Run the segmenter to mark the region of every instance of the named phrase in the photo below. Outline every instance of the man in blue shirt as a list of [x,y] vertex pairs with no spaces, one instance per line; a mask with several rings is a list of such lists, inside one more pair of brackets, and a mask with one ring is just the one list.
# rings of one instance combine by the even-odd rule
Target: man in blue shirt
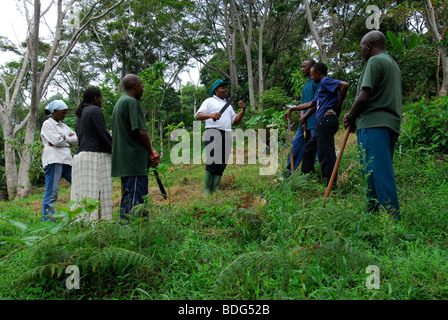
[[[294,170],[296,170],[302,160],[303,156],[305,142],[309,140],[315,133],[314,129],[315,113],[311,114],[306,123],[306,128],[299,127],[292,142],[292,147]],[[309,79],[307,81],[302,89],[301,104],[309,102],[313,100],[317,94],[319,86],[319,83],[315,83],[311,78],[310,70],[314,66],[316,62],[312,59],[307,59],[302,64],[302,74]],[[286,169],[286,174],[289,175],[291,174],[291,158],[289,154]],[[291,107],[285,114],[285,118],[289,118],[291,111],[296,111],[295,107]],[[304,114],[307,110],[303,110]],[[304,132],[307,132],[305,137]]]
[[314,126],[315,130],[315,134],[305,145],[301,172],[305,174],[314,172],[314,160],[317,151],[322,173],[327,180],[327,185],[331,177],[336,160],[334,141],[334,137],[339,127],[339,123],[338,118],[341,112],[343,102],[347,94],[349,84],[343,81],[337,80],[327,76],[328,68],[324,63],[318,62],[311,69],[311,77],[314,82],[320,84],[317,96],[312,101],[296,107],[298,110],[309,109],[300,120],[302,126],[315,111],[315,121]]

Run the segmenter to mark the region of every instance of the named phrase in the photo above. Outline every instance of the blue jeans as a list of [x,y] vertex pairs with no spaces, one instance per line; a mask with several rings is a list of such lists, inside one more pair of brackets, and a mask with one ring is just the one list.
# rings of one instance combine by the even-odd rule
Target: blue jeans
[[70,165],[60,164],[50,164],[45,167],[45,192],[42,204],[42,211],[43,221],[49,221],[51,217],[55,211],[54,206],[57,200],[58,196],[58,186],[62,177],[70,183],[71,183],[71,176],[72,168]]
[[[311,137],[315,135],[315,133],[314,129],[307,130],[307,136],[305,140],[303,129],[299,126],[299,127],[296,132],[294,139],[292,141],[292,149],[294,165],[294,171],[296,171],[299,165],[302,160],[304,152],[304,148],[306,141],[308,141]],[[289,153],[288,155],[288,159],[286,169],[287,169],[286,174],[291,174],[291,157]]]
[[148,176],[133,176],[129,177],[121,177],[122,189],[122,196],[120,208],[120,218],[123,220],[128,220],[133,207],[139,204],[144,204],[144,196],[147,196],[149,191],[148,186]]
[[377,211],[380,206],[384,208],[394,216],[395,220],[400,220],[400,208],[398,198],[395,178],[392,164],[393,160],[394,148],[398,138],[398,133],[384,127],[377,128],[360,129],[357,131],[358,141],[358,147],[361,155],[360,159],[363,176],[367,179],[367,198],[369,202],[370,210]]

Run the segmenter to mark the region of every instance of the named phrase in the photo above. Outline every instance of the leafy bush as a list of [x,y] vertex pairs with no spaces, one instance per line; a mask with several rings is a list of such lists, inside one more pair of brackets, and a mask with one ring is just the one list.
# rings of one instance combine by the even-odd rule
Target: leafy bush
[[[258,110],[254,111],[249,111],[247,119],[244,123],[244,127],[256,130],[261,129],[270,129],[268,128],[278,129],[278,136],[280,140],[283,140],[287,130],[286,122],[284,118],[284,111],[279,111],[275,108],[271,108],[261,111]],[[269,136],[270,132],[266,134]]]
[[286,91],[278,87],[273,87],[269,89],[264,91],[263,96],[263,109],[267,109],[272,108],[279,111],[283,110],[284,105],[291,104],[293,103],[293,99],[287,95]]
[[437,94],[437,90],[436,86],[437,80],[436,76],[437,72],[437,45],[431,39],[426,36],[411,32],[400,32],[396,35],[390,31],[387,31],[388,42],[386,47],[387,51],[394,59],[397,63],[401,71],[403,90],[403,97],[406,102],[417,102],[423,94],[427,97],[432,97]]
[[279,125],[284,125],[285,122],[283,117],[284,111],[278,111],[272,108],[261,111],[252,111],[250,116],[247,121],[244,122],[246,126],[254,129],[265,128],[269,125],[273,125],[275,127]]
[[418,148],[432,152],[445,154],[448,153],[448,97],[441,97],[428,102],[424,99],[417,103],[410,104],[403,107],[403,118],[402,133],[399,140],[402,147],[411,149]]

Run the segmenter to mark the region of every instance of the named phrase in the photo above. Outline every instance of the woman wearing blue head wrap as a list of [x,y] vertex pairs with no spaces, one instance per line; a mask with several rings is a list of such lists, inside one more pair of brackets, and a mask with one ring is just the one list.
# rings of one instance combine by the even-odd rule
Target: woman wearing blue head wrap
[[45,111],[46,114],[50,116],[55,112],[53,111],[59,111],[68,110],[68,108],[64,101],[60,100],[54,100],[46,106]]
[[62,122],[65,118],[68,111],[67,105],[61,100],[55,100],[46,106],[45,113],[50,117],[43,123],[40,135],[44,145],[44,149],[42,155],[42,164],[45,170],[45,192],[42,205],[42,209],[43,221],[49,221],[54,212],[54,206],[58,197],[58,186],[62,177],[71,183],[71,174],[72,158],[70,146],[72,145],[77,146],[78,140],[75,132]]

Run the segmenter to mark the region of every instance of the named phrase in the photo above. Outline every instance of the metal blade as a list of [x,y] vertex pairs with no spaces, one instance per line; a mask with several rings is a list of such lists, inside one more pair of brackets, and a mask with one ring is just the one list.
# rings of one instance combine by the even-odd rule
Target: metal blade
[[[234,95],[230,97],[226,103],[219,112],[222,115],[225,111],[235,99],[236,97],[236,95]],[[212,119],[215,121],[216,121],[216,119]]]

